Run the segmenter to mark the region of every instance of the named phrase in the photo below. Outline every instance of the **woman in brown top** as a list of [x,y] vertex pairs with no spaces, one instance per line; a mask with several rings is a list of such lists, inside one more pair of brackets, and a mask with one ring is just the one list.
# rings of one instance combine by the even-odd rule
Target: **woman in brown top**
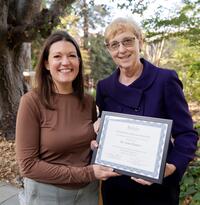
[[16,130],[16,152],[21,174],[24,178],[24,190],[21,194],[21,204],[32,205],[38,205],[42,204],[55,205],[98,205],[98,179],[104,180],[110,177],[118,175],[112,169],[97,165],[89,165],[91,155],[90,144],[91,140],[95,139],[95,133],[93,129],[93,123],[96,119],[96,113],[95,104],[92,97],[84,93],[82,69],[82,60],[80,51],[78,46],[74,39],[67,33],[63,31],[57,31],[51,35],[46,41],[40,57],[36,72],[36,89],[27,93],[21,98],[17,119]]

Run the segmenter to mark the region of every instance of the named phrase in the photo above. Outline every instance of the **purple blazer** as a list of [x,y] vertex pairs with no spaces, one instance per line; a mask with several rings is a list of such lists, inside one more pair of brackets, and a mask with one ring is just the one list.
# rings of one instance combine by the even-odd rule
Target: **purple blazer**
[[198,135],[193,128],[193,124],[182,89],[183,88],[182,84],[174,70],[164,69],[156,67],[144,59],[140,59],[144,67],[142,75],[138,79],[128,86],[124,85],[118,82],[119,73],[119,69],[118,69],[108,77],[98,82],[97,87],[96,103],[99,108],[100,112],[104,111],[108,111],[122,113],[145,116],[155,117],[169,119],[173,120],[172,134],[173,142],[171,140],[169,147],[167,159],[167,162],[175,165],[177,169],[175,173],[175,177],[176,181],[180,181],[189,163],[194,157],[197,146]]

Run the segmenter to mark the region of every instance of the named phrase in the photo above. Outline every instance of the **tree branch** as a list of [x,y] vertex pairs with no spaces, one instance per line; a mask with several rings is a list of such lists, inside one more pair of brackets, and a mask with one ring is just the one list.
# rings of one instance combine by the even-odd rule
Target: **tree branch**
[[46,37],[50,34],[52,30],[60,21],[59,17],[63,15],[65,11],[66,7],[70,6],[75,0],[55,0],[52,4],[50,8],[51,9],[43,9],[42,11],[37,13],[32,19],[31,23],[27,23],[22,25],[15,26],[11,25],[9,25],[8,38],[8,42],[11,48],[23,42],[30,42],[36,38],[39,37]]
[[41,10],[42,0],[36,0],[38,1],[32,0],[18,0],[16,3],[16,8],[15,8],[17,12],[16,15],[16,21],[17,25],[21,25],[25,23],[30,23],[34,15],[40,11]]

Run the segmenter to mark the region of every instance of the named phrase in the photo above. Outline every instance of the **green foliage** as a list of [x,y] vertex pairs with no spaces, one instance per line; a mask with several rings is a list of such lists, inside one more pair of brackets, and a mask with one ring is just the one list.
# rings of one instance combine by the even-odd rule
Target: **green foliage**
[[176,7],[172,10],[168,11],[169,15],[163,15],[164,11],[166,14],[166,8],[161,7],[148,19],[144,19],[142,22],[143,28],[145,29],[145,33],[147,38],[152,40],[155,41],[161,40],[163,38],[168,38],[180,36],[183,37],[190,39],[190,43],[193,45],[200,45],[200,15],[199,17],[200,9],[200,1],[198,0],[186,0],[188,1],[183,1],[182,6]]
[[[182,80],[182,81],[184,85],[184,92],[186,96],[186,98],[190,101],[196,101],[200,102],[200,73],[199,66],[196,70],[193,66],[196,64],[191,64],[191,68],[184,72],[179,71],[179,75]],[[200,67],[200,63],[198,61],[198,63]]]
[[96,83],[99,80],[104,78],[112,73],[116,67],[107,51],[104,43],[104,39],[102,35],[98,34],[94,35],[96,36],[91,36],[89,40],[89,44],[91,56],[91,67],[92,71],[91,75],[94,79]]
[[[123,3],[121,2],[117,3],[117,6],[122,9],[123,8],[125,8],[131,10],[133,14],[134,13],[135,15],[135,13],[141,15],[141,17],[146,10],[147,10],[148,6],[152,1],[148,0],[142,0],[144,1],[138,0],[133,0],[135,1],[129,0],[127,0],[127,1]],[[113,0],[112,0],[113,2],[115,1]]]
[[[181,204],[199,205],[200,203],[200,142],[198,145],[198,149],[196,152],[196,157],[194,161],[192,162],[191,163],[187,170],[187,171],[183,177],[182,182],[181,180],[180,200]],[[199,132],[200,130],[200,123],[198,126]],[[200,135],[200,132],[199,133]]]
[[198,136],[200,136],[200,122],[196,124],[195,127],[196,131],[198,132]]
[[[184,88],[184,92],[188,101],[196,101],[200,102],[200,50],[200,46],[191,46],[190,41],[191,40],[180,38],[175,38],[167,43],[166,48],[167,46],[170,51],[167,56],[163,57],[167,66],[168,67],[175,68],[177,71],[181,80],[182,80]],[[173,46],[176,45],[176,47]]]
[[79,17],[72,14],[67,15],[60,18],[60,23],[56,28],[56,29],[65,30],[76,39],[79,43],[80,45],[80,37],[79,33],[80,31],[78,27],[78,25]]

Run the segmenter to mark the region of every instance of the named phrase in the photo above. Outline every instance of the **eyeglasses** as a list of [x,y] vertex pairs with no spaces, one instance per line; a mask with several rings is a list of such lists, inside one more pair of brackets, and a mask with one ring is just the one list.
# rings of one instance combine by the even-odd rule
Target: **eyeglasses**
[[120,48],[120,42],[124,47],[128,48],[129,47],[133,47],[136,39],[136,37],[127,37],[122,40],[120,41],[113,41],[110,43],[106,44],[106,46],[109,50],[114,51],[118,50],[119,46]]

